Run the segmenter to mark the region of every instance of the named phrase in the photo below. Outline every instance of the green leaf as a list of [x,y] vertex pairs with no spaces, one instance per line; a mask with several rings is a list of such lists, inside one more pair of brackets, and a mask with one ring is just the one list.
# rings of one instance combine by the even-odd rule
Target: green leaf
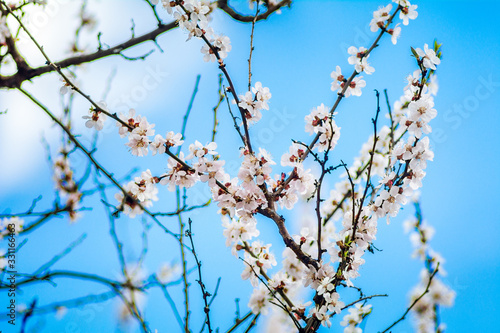
[[415,57],[418,61],[419,57],[416,51],[413,47],[411,47],[411,51],[414,57]]

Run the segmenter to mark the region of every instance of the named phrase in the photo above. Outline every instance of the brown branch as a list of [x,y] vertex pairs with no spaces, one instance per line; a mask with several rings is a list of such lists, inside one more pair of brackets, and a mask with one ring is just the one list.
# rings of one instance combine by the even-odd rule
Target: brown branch
[[47,65],[35,68],[32,68],[28,66],[21,71],[19,67],[19,63],[16,61],[18,65],[18,71],[16,74],[9,76],[0,76],[0,88],[16,88],[21,86],[23,82],[46,73],[52,72],[55,70],[54,65],[58,68],[66,68],[70,66],[86,63],[114,55],[118,55],[123,51],[130,48],[147,41],[151,41],[156,42],[157,37],[162,34],[177,27],[177,22],[171,22],[167,24],[159,26],[157,29],[138,37],[132,38],[124,42],[105,50],[100,49],[93,53],[76,56],[57,62],[52,65]]
[[[8,48],[8,52],[12,57],[16,65],[18,72],[19,73],[23,74],[27,72],[31,68],[19,52],[16,46],[14,37],[10,36],[5,38],[6,44]],[[1,81],[1,76],[0,78],[0,83]]]
[[277,212],[269,208],[264,209],[259,209],[257,212],[273,220],[276,224],[278,228],[280,234],[286,246],[290,248],[294,252],[298,259],[308,267],[311,265],[312,266],[317,269],[319,268],[319,263],[310,256],[304,252],[302,250],[299,244],[296,243],[290,235],[285,225],[285,219],[281,216],[277,214]]
[[217,0],[217,5],[220,9],[224,11],[230,16],[234,19],[241,22],[245,22],[249,23],[253,21],[258,21],[267,19],[270,15],[278,10],[282,7],[286,6],[290,7],[293,0],[283,0],[276,4],[268,7],[267,11],[255,17],[253,16],[249,16],[243,15],[237,12],[231,7],[229,5],[227,0]]

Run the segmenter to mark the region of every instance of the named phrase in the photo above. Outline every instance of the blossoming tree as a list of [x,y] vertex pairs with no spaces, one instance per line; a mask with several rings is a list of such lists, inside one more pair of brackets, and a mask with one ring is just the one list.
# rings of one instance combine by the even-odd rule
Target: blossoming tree
[[[369,57],[380,46],[396,45],[404,27],[417,17],[417,7],[406,0],[397,0],[374,11],[370,24],[374,39],[368,46],[347,48],[349,69],[332,64],[331,89],[334,97],[332,106],[320,105],[303,114],[308,141],[292,139],[291,144],[276,161],[264,146],[256,145],[251,128],[267,115],[273,89],[252,76],[253,32],[255,25],[291,5],[291,1],[250,1],[255,15],[242,15],[226,1],[143,1],[151,9],[157,24],[156,29],[139,36],[132,30],[132,38],[113,47],[100,42],[96,51],[81,51],[78,41],[79,32],[94,23],[86,8],[86,0],[81,3],[80,19],[71,57],[55,62],[31,33],[25,19],[30,6],[43,6],[45,1],[8,1],[0,0],[0,66],[10,69],[10,74],[0,73],[0,88],[21,93],[49,117],[61,130],[62,142],[58,156],[50,159],[58,198],[51,210],[37,211],[38,198],[26,212],[9,212],[2,206],[2,238],[12,243],[43,227],[57,216],[67,216],[72,223],[83,216],[87,197],[98,196],[106,209],[111,235],[121,267],[120,280],[78,271],[52,269],[54,264],[82,242],[81,238],[34,272],[15,272],[13,257],[23,251],[22,242],[3,252],[0,262],[3,290],[9,290],[8,274],[15,273],[15,289],[36,288],[37,283],[61,278],[86,280],[106,286],[107,291],[99,295],[85,295],[47,305],[34,302],[16,309],[22,331],[29,318],[114,298],[121,300],[121,317],[135,319],[143,332],[180,330],[188,332],[193,329],[192,312],[202,312],[204,317],[202,329],[212,333],[218,325],[210,315],[218,287],[204,285],[200,253],[196,253],[196,240],[204,235],[193,233],[190,212],[215,204],[223,224],[220,229],[232,254],[243,261],[241,278],[253,285],[246,316],[238,316],[226,332],[248,331],[273,308],[267,325],[281,331],[315,332],[322,326],[331,327],[331,317],[340,316],[344,332],[361,332],[362,323],[374,310],[369,300],[386,294],[366,295],[356,283],[367,252],[373,252],[379,220],[390,222],[408,202],[414,200],[426,174],[425,169],[434,156],[429,143],[430,123],[437,113],[433,99],[437,92],[436,71],[441,61],[440,45],[436,42],[411,49],[415,68],[408,68],[407,83],[399,100],[391,107],[386,91],[387,117],[381,117],[380,96],[376,90],[376,108],[372,119],[373,131],[351,165],[331,156],[341,138],[341,128],[335,119],[340,103],[355,104],[354,97],[367,92],[366,77],[375,71]],[[185,31],[188,44],[197,39],[202,41],[201,56],[208,66],[216,66],[220,72],[218,104],[213,108],[212,139],[207,143],[186,139],[185,130],[190,111],[186,112],[181,132],[165,123],[153,124],[137,110],[119,114],[102,101],[86,93],[78,82],[78,66],[112,56],[121,56],[129,60],[146,59],[149,53],[137,58],[126,57],[122,52],[148,40],[158,44],[157,37],[177,27]],[[407,309],[401,309],[402,316],[380,330],[387,333],[411,311],[415,314],[417,330],[421,332],[443,332],[445,327],[439,320],[439,307],[453,305],[454,292],[440,280],[443,259],[428,246],[434,230],[423,221],[420,206],[416,200],[417,218],[406,223],[416,254],[425,264],[420,283],[411,294]],[[125,141],[123,149],[140,158],[147,155],[168,156],[162,171],[152,168],[137,171],[121,180],[95,157],[96,145],[85,145],[71,126],[76,122],[84,123],[88,131],[99,133],[110,121],[116,124],[116,132]],[[221,10],[234,19],[251,25],[248,82],[236,82],[226,64],[231,58],[232,44],[228,36],[212,28],[211,14]],[[148,277],[143,269],[147,252],[147,233],[151,227],[164,233],[167,242],[179,243],[180,264],[164,266]],[[240,160],[237,168],[226,168],[224,156],[217,152],[218,117],[219,112],[229,112],[234,129],[240,141]],[[64,110],[58,116],[26,87],[26,82],[50,73],[60,76]],[[122,242],[116,230],[116,221],[127,217],[144,224],[143,247],[139,260],[131,263],[125,259]],[[163,293],[178,323],[152,328],[145,310],[144,294]],[[306,202],[308,221],[295,234],[282,212],[297,209]],[[271,245],[261,240],[260,224],[270,222],[284,249],[280,256],[271,250]],[[31,67],[28,55],[22,54],[16,46],[22,38],[36,46],[46,63],[39,67]],[[198,183],[210,188],[211,198],[200,204],[189,203],[190,192]],[[76,95],[84,98],[90,107],[88,114],[80,118],[74,117],[71,105]],[[161,192],[175,192],[176,209],[172,212],[161,212]],[[194,280],[201,290],[201,307],[195,309],[189,301],[189,290]],[[71,166],[75,154],[83,154],[89,163],[83,173]],[[182,286],[182,298],[173,300],[166,289],[177,283]],[[346,289],[358,290],[358,298],[342,296]],[[159,12],[164,10],[172,17],[171,23],[164,23]],[[170,219],[178,220],[178,230],[171,227]],[[328,194],[324,188],[333,188]]]

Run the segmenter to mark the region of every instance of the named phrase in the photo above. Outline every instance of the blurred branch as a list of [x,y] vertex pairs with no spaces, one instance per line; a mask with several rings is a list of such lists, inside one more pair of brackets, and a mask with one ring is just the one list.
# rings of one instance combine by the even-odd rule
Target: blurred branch
[[402,316],[391,325],[383,331],[380,333],[384,333],[387,332],[393,327],[406,318],[406,316],[410,311],[418,302],[418,301],[426,295],[429,291],[429,289],[431,285],[432,280],[437,273],[439,268],[439,263],[436,268],[430,276],[429,279],[428,283],[424,291],[419,297],[415,299],[412,303],[406,310]]
[[223,83],[222,74],[219,74],[218,78],[219,78],[218,84],[219,86],[218,93],[219,97],[218,101],[216,105],[213,109],[214,120],[212,133],[211,142],[215,142],[215,138],[217,133],[217,127],[219,123],[217,115],[218,110],[223,101],[225,97],[225,95],[223,92]]
[[37,269],[33,274],[35,276],[40,274],[44,272],[58,261],[68,254],[85,240],[87,236],[86,234],[82,234],[79,238],[71,243],[60,253],[55,256],[48,262]]
[[[90,62],[110,56],[117,55],[121,55],[121,52],[125,50],[147,41],[151,41],[156,42],[156,38],[162,34],[177,27],[177,22],[174,21],[167,24],[159,26],[157,29],[143,35],[130,39],[125,42],[116,45],[107,49],[100,49],[93,53],[85,54],[72,57],[47,65],[35,68],[28,67],[24,66],[24,69],[11,76],[0,76],[0,88],[20,88],[23,82],[31,79],[46,73],[52,72],[56,70],[56,68],[60,69],[72,66]],[[8,8],[4,1],[0,3]],[[11,11],[12,15],[17,18]]]
[[226,333],[230,333],[234,331],[236,329],[249,318],[253,314],[252,311],[249,311],[244,317],[240,319],[238,317],[235,321],[235,324],[230,328],[226,331]]

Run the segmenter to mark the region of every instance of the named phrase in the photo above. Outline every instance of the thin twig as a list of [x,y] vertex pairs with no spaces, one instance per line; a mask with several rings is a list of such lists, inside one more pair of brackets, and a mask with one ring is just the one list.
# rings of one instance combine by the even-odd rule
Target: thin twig
[[259,12],[259,0],[257,0],[256,3],[256,12],[253,20],[252,21],[251,31],[250,40],[250,48],[248,62],[248,91],[251,91],[251,80],[252,76],[251,67],[252,56],[254,48],[253,44],[255,23],[256,23]]
[[[195,248],[193,239],[192,226],[192,221],[189,217],[188,222],[188,228],[186,231],[186,235],[189,239],[191,244],[192,252],[193,256],[194,256],[198,271],[198,279],[197,281],[200,287],[202,293],[202,297],[204,302],[204,312],[206,316],[205,324],[207,324],[209,333],[213,332],[212,331],[210,319],[210,308],[208,298],[212,295],[206,291],[206,288],[203,282],[201,268],[201,263],[198,258]],[[202,328],[201,332],[204,330]]]
[[217,133],[217,127],[219,123],[218,121],[217,114],[219,108],[225,98],[225,94],[222,92],[224,91],[222,74],[219,74],[218,79],[219,77],[218,86],[219,86],[218,93],[219,99],[216,105],[213,109],[213,118],[214,118],[211,142],[215,142],[215,138]]
[[[201,77],[201,75],[197,75],[194,88],[189,102],[188,107],[183,118],[183,121],[181,131],[182,139],[185,139],[185,133],[188,119],[191,112],[193,106],[194,100],[198,91],[199,84]],[[177,149],[176,155],[179,155],[180,151],[181,151],[181,147],[180,145]]]

